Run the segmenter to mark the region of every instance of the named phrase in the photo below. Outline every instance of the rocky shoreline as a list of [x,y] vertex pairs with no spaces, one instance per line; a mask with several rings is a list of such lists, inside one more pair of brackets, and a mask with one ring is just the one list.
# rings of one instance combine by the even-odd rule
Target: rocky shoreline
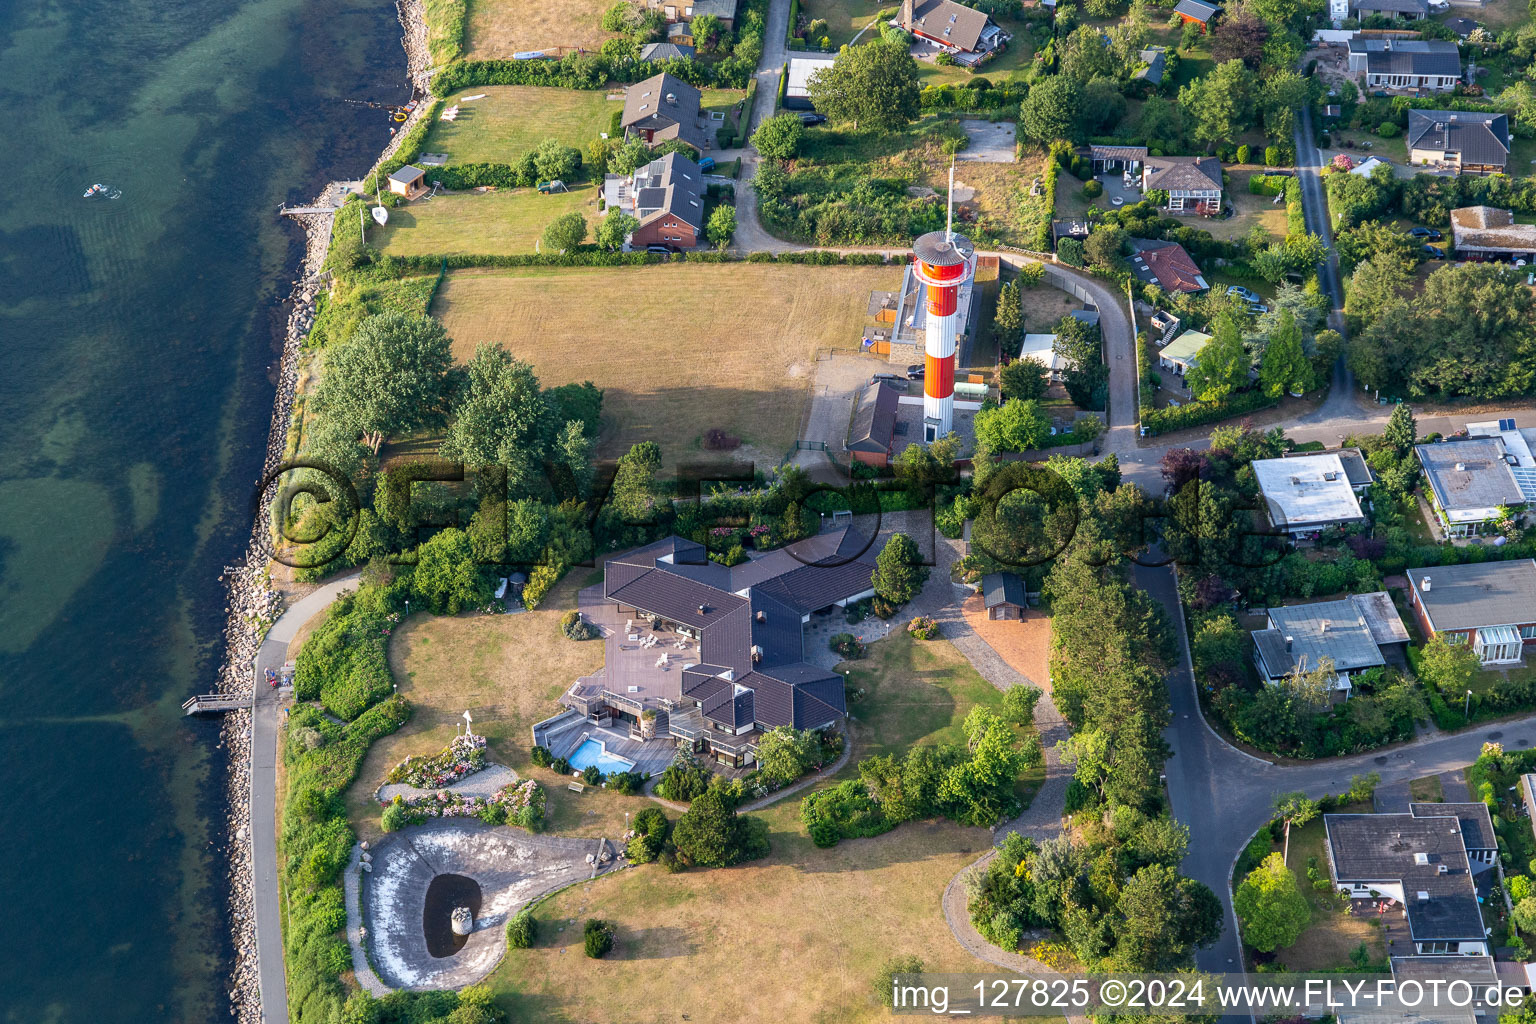
[[[251,711],[241,710],[224,715],[220,744],[230,752],[225,783],[227,806],[225,825],[228,872],[228,913],[234,961],[225,978],[231,1016],[240,1024],[258,1024],[262,1020],[256,948],[250,819]],[[226,654],[215,684],[216,692],[249,697],[254,694],[254,659],[268,628],[283,611],[284,596],[272,587],[268,569],[273,550],[267,519],[277,488],[268,487],[253,522],[244,562],[226,568],[220,578],[227,586]],[[333,213],[296,216],[306,233],[305,255],[288,301],[289,313],[263,467],[264,478],[273,473],[285,457],[302,345],[314,322],[316,300],[323,286],[322,271],[331,236]],[[389,158],[425,111],[431,69],[426,46],[427,33],[422,0],[396,0],[413,97],[421,101],[379,156],[379,163]],[[345,199],[345,189],[338,183],[330,183],[311,206],[338,207]]]

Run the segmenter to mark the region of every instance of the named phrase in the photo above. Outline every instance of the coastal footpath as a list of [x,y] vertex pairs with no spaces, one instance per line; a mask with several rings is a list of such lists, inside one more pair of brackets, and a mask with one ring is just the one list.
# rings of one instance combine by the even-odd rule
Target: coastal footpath
[[[284,986],[281,925],[276,887],[275,820],[276,710],[275,701],[264,709],[272,720],[253,732],[253,711],[242,709],[224,716],[220,744],[230,753],[226,781],[225,856],[227,863],[227,908],[233,964],[224,982],[230,1003],[230,1015],[241,1024],[286,1024],[289,1017]],[[326,212],[294,216],[305,232],[305,253],[287,303],[289,316],[275,383],[276,387],[261,482],[267,482],[253,519],[245,557],[240,564],[226,567],[221,579],[228,587],[225,656],[213,690],[259,702],[256,659],[285,605],[283,594],[273,588],[268,566],[275,551],[270,528],[272,503],[279,492],[273,477],[285,458],[303,343],[313,325],[334,216]],[[427,31],[422,0],[398,0],[397,5],[413,98],[425,97],[431,70],[426,44]],[[378,157],[375,167],[389,159],[428,106],[420,103]],[[329,183],[309,207],[332,210],[342,204],[349,190],[342,183]],[[268,788],[259,804],[253,800],[253,766],[256,762],[257,731],[264,747],[259,764]],[[293,610],[321,610],[330,600],[300,601]],[[256,872],[264,876],[265,905],[256,899]],[[302,622],[293,622],[283,641],[284,646]],[[252,806],[262,806],[261,818],[252,822]]]

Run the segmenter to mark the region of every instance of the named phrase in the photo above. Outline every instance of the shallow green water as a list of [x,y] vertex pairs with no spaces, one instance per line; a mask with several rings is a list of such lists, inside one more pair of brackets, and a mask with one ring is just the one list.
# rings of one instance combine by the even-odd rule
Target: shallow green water
[[[0,199],[0,798],[0,907],[0,1021],[228,1020],[222,978],[228,959],[219,828],[223,765],[215,724],[183,721],[179,701],[209,687],[219,662],[223,616],[222,566],[237,560],[248,528],[250,491],[260,471],[287,294],[300,253],[298,233],[273,215],[280,203],[311,199],[325,179],[361,174],[389,136],[385,114],[352,101],[406,99],[398,22],[388,0],[12,0],[0,4],[0,122],[7,145]],[[80,193],[97,181],[123,191],[119,200],[84,200]]]

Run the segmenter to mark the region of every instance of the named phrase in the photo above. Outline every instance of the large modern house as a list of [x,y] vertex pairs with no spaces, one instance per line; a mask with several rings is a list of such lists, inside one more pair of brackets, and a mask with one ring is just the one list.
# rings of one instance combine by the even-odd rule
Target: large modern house
[[714,762],[733,768],[753,764],[760,734],[777,726],[819,730],[839,723],[846,711],[842,676],[807,661],[802,627],[815,613],[835,609],[872,595],[871,575],[876,552],[869,540],[847,525],[728,568],[709,560],[702,544],[674,536],[606,561],[601,595],[583,593],[581,615],[605,631],[605,668],[574,683],[558,700],[577,717],[551,720],[534,729],[607,740],[671,741]]
[[1469,173],[1504,173],[1511,148],[1509,116],[1505,113],[1409,110],[1406,139],[1410,164],[1439,167]]
[[1369,904],[1365,912],[1375,913],[1383,907],[1406,918],[1412,950],[1417,955],[1489,956],[1475,874],[1487,869],[1487,862],[1472,861],[1462,819],[1464,811],[1480,833],[1470,840],[1484,849],[1481,819],[1473,808],[1458,804],[1411,804],[1409,813],[1381,814],[1329,814],[1324,816],[1330,873],[1337,888],[1354,900]]
[[1298,672],[1303,674],[1316,669],[1326,659],[1332,663],[1336,679],[1332,688],[1337,696],[1346,699],[1352,687],[1351,676],[1386,665],[1389,655],[1400,663],[1410,637],[1388,593],[1379,592],[1349,596],[1339,600],[1267,609],[1267,628],[1253,632],[1255,664],[1266,683],[1277,683]]
[[713,131],[702,124],[701,93],[697,88],[669,73],[664,72],[636,83],[628,88],[621,117],[621,126],[626,139],[637,138],[649,146],[672,140],[682,141],[701,154],[712,147]]
[[1169,196],[1167,207],[1171,212],[1196,212],[1209,215],[1220,213],[1223,196],[1223,174],[1220,163],[1215,157],[1192,156],[1188,157],[1148,156],[1142,170],[1142,191],[1165,190]]
[[1317,532],[1329,526],[1366,522],[1356,494],[1356,490],[1337,453],[1317,453],[1298,457],[1255,460],[1251,465],[1266,506],[1271,526],[1293,536]]
[[1348,43],[1348,71],[1364,74],[1367,87],[1441,92],[1453,90],[1462,77],[1459,51],[1455,43],[1443,40],[1405,40],[1385,38],[1368,38],[1356,35]]
[[1484,664],[1515,664],[1522,660],[1525,647],[1536,644],[1536,558],[1507,561],[1464,564],[1407,570],[1410,607],[1425,635],[1439,634],[1452,643],[1470,643]]
[[899,27],[919,38],[936,44],[959,64],[967,66],[975,64],[1005,44],[1010,38],[986,13],[950,0],[903,0],[897,19]]

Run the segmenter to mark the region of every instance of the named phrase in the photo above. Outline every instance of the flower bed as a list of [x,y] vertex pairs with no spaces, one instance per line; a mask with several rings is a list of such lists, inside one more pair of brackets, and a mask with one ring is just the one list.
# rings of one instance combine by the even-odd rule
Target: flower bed
[[434,788],[448,785],[484,768],[486,763],[485,737],[468,734],[456,736],[449,746],[436,755],[409,757],[394,767],[387,775],[388,783],[401,783],[420,788]]
[[385,803],[385,831],[393,831],[400,826],[422,824],[431,818],[474,817],[493,825],[512,824],[537,832],[543,824],[546,797],[544,792],[533,779],[505,785],[492,797],[466,797],[443,790],[408,798],[401,796]]

